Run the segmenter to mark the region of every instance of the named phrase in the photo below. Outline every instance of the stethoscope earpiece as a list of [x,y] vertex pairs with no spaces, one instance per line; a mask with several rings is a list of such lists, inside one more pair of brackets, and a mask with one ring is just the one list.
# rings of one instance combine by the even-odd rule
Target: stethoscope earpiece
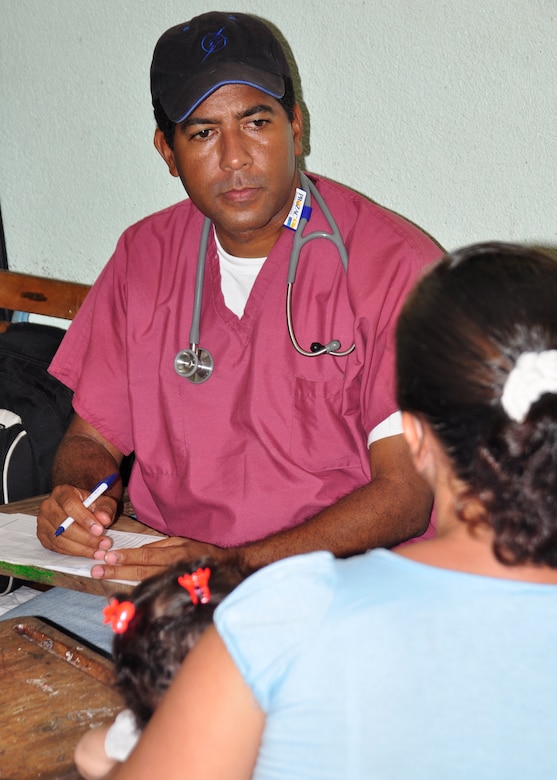
[[319,342],[313,342],[310,346],[310,351],[316,355],[320,354],[335,353],[340,349],[341,343],[335,339],[324,345]]

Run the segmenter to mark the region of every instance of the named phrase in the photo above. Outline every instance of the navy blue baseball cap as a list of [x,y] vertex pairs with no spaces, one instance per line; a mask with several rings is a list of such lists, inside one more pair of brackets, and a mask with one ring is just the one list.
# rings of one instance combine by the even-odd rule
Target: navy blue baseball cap
[[283,48],[269,27],[262,21],[252,16],[239,13],[209,12],[170,28],[161,36],[156,45],[151,66],[151,93],[153,101],[158,100],[169,118],[177,123],[187,118],[201,102],[221,86],[229,84],[243,84],[254,87],[277,99],[283,98],[285,91],[285,79],[291,77],[290,70]]

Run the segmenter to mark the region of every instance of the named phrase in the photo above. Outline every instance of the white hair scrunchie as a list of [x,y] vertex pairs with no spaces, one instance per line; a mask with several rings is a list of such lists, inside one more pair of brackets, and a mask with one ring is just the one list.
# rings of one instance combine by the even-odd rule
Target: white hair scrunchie
[[501,399],[502,406],[509,418],[519,423],[524,421],[532,405],[545,393],[557,393],[557,350],[547,350],[542,352],[525,352],[520,355],[514,367],[510,372],[505,383]]

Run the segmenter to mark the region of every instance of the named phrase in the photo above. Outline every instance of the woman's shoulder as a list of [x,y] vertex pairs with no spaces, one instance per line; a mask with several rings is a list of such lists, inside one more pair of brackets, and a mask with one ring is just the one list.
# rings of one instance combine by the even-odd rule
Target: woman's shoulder
[[248,604],[251,611],[259,604],[265,609],[271,603],[277,606],[293,602],[304,610],[317,598],[321,599],[325,590],[330,586],[331,579],[334,575],[336,560],[330,552],[320,551],[290,557],[268,565],[252,574],[233,591],[217,609],[217,614],[233,612]]
[[215,611],[215,622],[220,634],[229,633],[237,637],[251,633],[258,634],[263,621],[268,637],[272,635],[273,629],[282,636],[282,626],[289,624],[293,641],[298,641],[320,624],[335,602],[346,604],[361,591],[367,590],[369,583],[384,576],[384,569],[391,570],[401,558],[386,550],[375,550],[345,559],[335,558],[330,552],[322,551],[293,556],[269,565],[251,575],[232,592]]

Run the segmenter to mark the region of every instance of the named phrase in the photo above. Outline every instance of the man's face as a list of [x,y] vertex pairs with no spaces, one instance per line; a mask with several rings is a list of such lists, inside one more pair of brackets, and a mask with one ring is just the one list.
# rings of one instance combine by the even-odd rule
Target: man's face
[[292,203],[297,182],[296,158],[302,153],[302,119],[298,105],[292,124],[278,101],[255,88],[243,85],[225,85],[213,93],[183,122],[176,127],[173,150],[169,149],[160,130],[155,132],[155,145],[167,163],[172,175],[179,176],[190,198],[200,211],[213,221],[220,240],[226,250],[239,256],[265,256],[276,241]]

